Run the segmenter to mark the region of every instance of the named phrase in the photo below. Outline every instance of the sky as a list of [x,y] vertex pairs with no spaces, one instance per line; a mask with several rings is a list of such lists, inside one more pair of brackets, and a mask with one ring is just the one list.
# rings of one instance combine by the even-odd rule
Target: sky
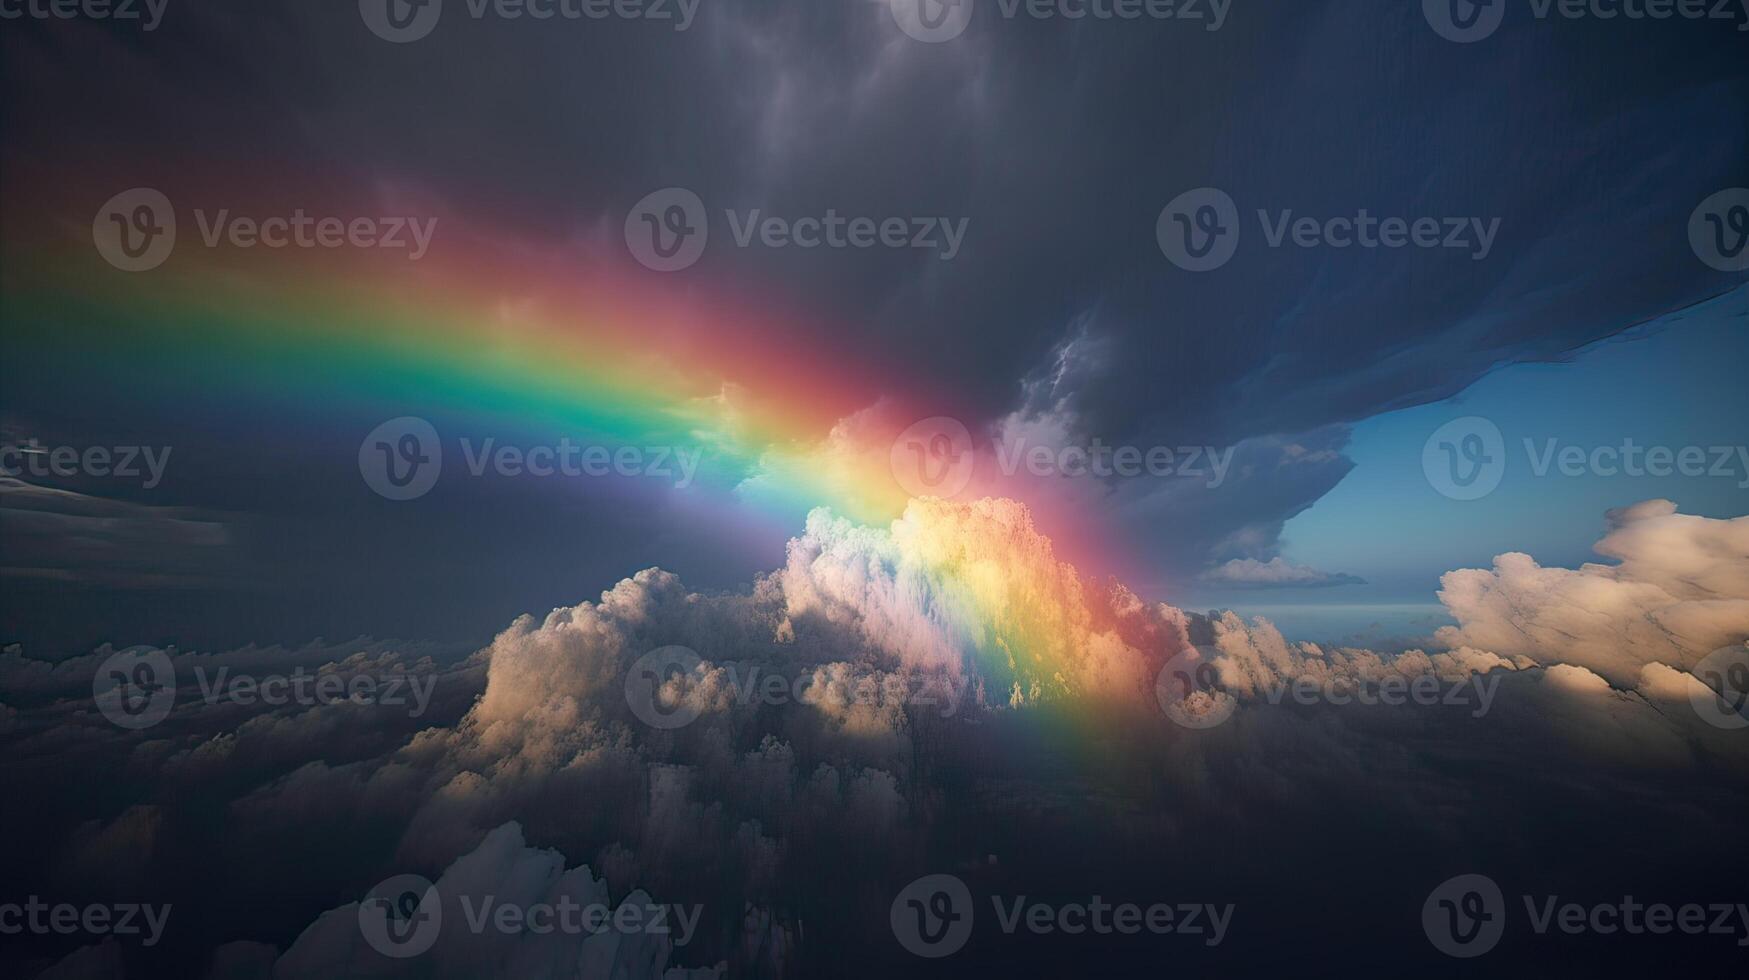
[[[951,416],[985,444],[1006,434],[1149,449],[1205,446],[1235,462],[1226,480],[1134,478],[1073,490],[1058,545],[1091,575],[1117,574],[1151,597],[1231,603],[1202,577],[1231,561],[1274,561],[1290,519],[1312,568],[1368,580],[1313,600],[1428,602],[1441,566],[1484,562],[1510,536],[1453,532],[1472,548],[1426,532],[1478,523],[1538,530],[1537,543],[1578,558],[1598,525],[1586,480],[1559,486],[1562,524],[1483,512],[1523,500],[1511,487],[1478,509],[1416,528],[1424,558],[1379,561],[1386,539],[1352,517],[1398,479],[1381,459],[1405,413],[1544,369],[1584,387],[1588,345],[1728,292],[1738,281],[1681,247],[1696,204],[1740,175],[1745,136],[1727,122],[1744,86],[1731,33],[1673,21],[1648,39],[1580,21],[1554,46],[1534,26],[1508,20],[1487,46],[1449,44],[1413,11],[1312,4],[1189,31],[1176,21],[1079,27],[999,16],[948,45],[888,35],[879,6],[829,11],[751,1],[679,30],[649,22],[591,32],[586,21],[450,16],[417,43],[387,44],[342,12],[270,4],[258,15],[276,28],[198,8],[147,33],[118,22],[21,22],[9,36],[8,79],[39,94],[8,108],[8,213],[20,215],[6,293],[30,331],[10,333],[5,424],[15,440],[173,446],[163,482],[148,491],[111,480],[80,491],[124,503],[194,510],[225,543],[174,547],[177,587],[83,569],[63,549],[47,576],[15,566],[3,621],[13,639],[70,652],[109,640],[219,644],[359,635],[483,639],[510,616],[563,603],[654,564],[711,588],[738,588],[774,566],[813,505],[898,516],[888,474],[838,476],[837,493],[803,487],[818,465],[760,475],[767,446],[806,458],[860,411],[874,428]],[[662,444],[712,428],[703,490],[645,479],[449,479],[415,502],[376,499],[355,475],[358,442],[386,419],[428,418],[459,456],[459,442]],[[437,222],[425,253],[247,248],[204,235],[220,218],[400,214]],[[735,241],[755,210],[763,216],[863,216],[964,223],[958,248],[796,248]],[[151,273],[119,275],[89,249],[87,215],[133,186],[160,190],[181,218],[183,246]],[[1190,274],[1162,256],[1156,228],[1163,206],[1192,187],[1220,187],[1242,218],[1237,254],[1222,269]],[[627,253],[623,227],[638,202],[668,186],[709,202],[712,242],[689,268],[653,272]],[[1368,216],[1455,222],[1464,248],[1305,248],[1271,231],[1284,221]],[[78,69],[87,56],[126,66],[126,87]],[[1709,376],[1680,382],[1714,402],[1731,386]],[[542,358],[542,337],[568,330],[564,356]],[[725,445],[733,416],[764,420]],[[1381,31],[1400,40],[1384,50],[1356,39]],[[130,542],[135,565],[167,549]],[[418,339],[440,314],[442,340]]]
[[[1370,625],[1396,605],[1413,606],[1394,615],[1444,617],[1433,596],[1450,567],[1488,567],[1495,555],[1517,550],[1568,568],[1601,558],[1590,550],[1605,511],[1654,497],[1677,501],[1686,512],[1722,518],[1739,514],[1749,498],[1749,473],[1735,451],[1749,407],[1740,367],[1749,355],[1743,295],[1739,292],[1585,348],[1561,362],[1514,365],[1497,369],[1452,399],[1375,416],[1354,425],[1346,453],[1355,467],[1337,486],[1284,526],[1282,554],[1290,561],[1349,573],[1365,583],[1330,587],[1271,590],[1267,597],[1205,586],[1184,599],[1192,607],[1215,605],[1272,616],[1284,626],[1299,616],[1312,616],[1325,638],[1341,638]],[[1499,427],[1510,453],[1500,484],[1481,500],[1450,499],[1432,485],[1423,470],[1423,447],[1441,425],[1469,416],[1487,418]],[[1588,454],[1598,447],[1700,447],[1707,450],[1705,473],[1687,476],[1672,467],[1663,473],[1596,473],[1587,468],[1567,476],[1552,464],[1538,472],[1537,462],[1548,455],[1550,438],[1559,447],[1578,446]]]
[[[1569,3],[1366,0],[1093,4],[1137,17],[1075,16],[1078,0],[177,1],[126,5],[0,2],[0,782],[17,805],[0,807],[0,975],[54,978],[1055,976],[1166,969],[1187,975],[1648,975],[1739,966],[1749,933],[1741,818],[1749,798],[1749,58],[1749,8],[1645,20]],[[1728,929],[1676,935],[1535,928],[1540,895],[1608,909],[1638,900],[1725,907]],[[686,929],[531,930],[477,924],[486,898],[517,915],[563,903],[685,913]],[[1203,910],[1218,932],[1041,929],[1105,902]],[[123,905],[168,917],[152,937],[104,926]],[[27,920],[43,902],[102,914],[64,929]]]
[[[1443,563],[1486,564],[1491,556],[1511,549],[1531,553],[1550,563],[1570,566],[1596,558],[1587,542],[1604,511],[1649,498],[1673,499],[1687,512],[1722,518],[1740,512],[1749,492],[1742,462],[1734,454],[1749,402],[1738,368],[1749,355],[1749,338],[1740,294],[1580,351],[1568,363],[1520,365],[1500,369],[1449,401],[1374,417],[1356,426],[1348,452],[1357,465],[1350,477],[1286,527],[1290,555],[1318,566],[1340,560],[1401,594],[1427,594],[1426,574]],[[1489,497],[1474,501],[1448,499],[1429,486],[1421,468],[1422,444],[1441,424],[1465,416],[1484,416],[1498,424],[1512,452],[1505,477]],[[1561,447],[1621,447],[1629,438],[1643,447],[1730,447],[1733,451],[1718,476],[1600,474],[1562,475],[1555,469],[1540,477],[1532,463],[1553,437]],[[1340,530],[1365,522],[1374,532],[1358,540]],[[1718,456],[1707,453],[1709,471]]]

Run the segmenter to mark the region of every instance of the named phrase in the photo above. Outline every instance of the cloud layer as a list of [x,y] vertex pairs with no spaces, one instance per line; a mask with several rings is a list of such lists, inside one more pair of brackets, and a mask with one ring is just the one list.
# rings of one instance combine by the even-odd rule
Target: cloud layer
[[[1119,808],[1103,831],[1067,815],[1075,834],[1154,842],[1267,826],[1258,807],[1327,820],[1327,799],[1368,797],[1381,779],[1399,789],[1386,810],[1437,838],[1482,817],[1449,811],[1441,799],[1464,788],[1472,765],[1532,775],[1550,787],[1749,776],[1749,755],[1691,706],[1705,690],[1687,668],[1699,647],[1749,638],[1742,522],[1685,517],[1660,500],[1615,512],[1599,549],[1619,564],[1532,573],[1530,594],[1505,555],[1493,570],[1452,572],[1444,596],[1458,623],[1440,650],[1370,651],[1290,641],[1265,620],[1207,619],[1080,579],[1010,500],[956,504],[928,499],[884,529],[816,513],[780,567],[743,594],[698,595],[663,570],[643,570],[593,600],[518,619],[485,649],[450,669],[421,661],[444,685],[430,727],[380,738],[386,716],[352,703],[243,715],[205,704],[136,743],[80,710],[72,685],[95,661],[53,668],[7,653],[8,688],[26,696],[18,746],[23,759],[125,753],[132,782],[169,790],[80,825],[47,873],[66,887],[140,888],[163,879],[194,800],[218,790],[225,802],[227,849],[321,853],[326,840],[355,841],[334,856],[344,885],[327,913],[217,950],[207,964],[226,976],[309,975],[349,969],[368,975],[424,975],[423,960],[386,961],[359,941],[356,905],[375,881],[410,870],[430,875],[448,903],[490,892],[536,903],[560,895],[702,907],[694,939],[568,935],[513,942],[497,931],[445,930],[439,975],[567,976],[575,963],[614,964],[620,975],[653,977],[674,969],[783,972],[812,955],[797,902],[822,885],[811,874],[824,861],[847,862],[856,877],[907,865],[986,811],[1034,814],[990,841],[1051,820],[1053,785],[1070,778],[1077,796]],[[1173,670],[1204,662],[1220,681],[1192,707],[1226,712],[1213,728],[1184,727]],[[1391,683],[1437,695],[1420,703],[1331,698],[1327,692],[1385,691]],[[679,645],[697,656],[638,686],[650,653]],[[1586,634],[1559,627],[1561,611],[1582,600],[1608,624]],[[369,648],[301,651],[302,660],[368,664],[380,655]],[[213,658],[256,670],[296,658],[257,649]],[[968,799],[961,779],[981,768],[1002,776]],[[1120,759],[1125,778],[1072,759]],[[1524,629],[1510,633],[1499,609],[1517,607]],[[111,956],[96,946],[74,955],[79,963]],[[650,723],[649,706],[684,724]],[[1636,634],[1628,622],[1675,625]],[[850,919],[844,943],[869,925]]]

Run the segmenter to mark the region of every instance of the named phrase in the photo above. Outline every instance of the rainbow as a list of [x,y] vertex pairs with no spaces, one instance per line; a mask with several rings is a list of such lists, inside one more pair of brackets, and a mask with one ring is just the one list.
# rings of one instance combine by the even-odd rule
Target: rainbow
[[[824,330],[765,298],[753,303],[730,287],[701,288],[699,280],[645,271],[623,254],[616,226],[606,245],[572,241],[531,243],[442,210],[367,204],[264,184],[228,189],[202,181],[164,189],[179,210],[177,249],[163,266],[135,274],[105,264],[91,241],[91,218],[108,194],[68,191],[60,201],[32,202],[6,237],[3,289],[18,348],[101,375],[105,383],[149,397],[194,395],[230,411],[246,405],[314,421],[419,415],[455,419],[499,433],[562,433],[620,445],[662,445],[705,451],[698,492],[736,518],[793,534],[816,506],[861,523],[879,524],[899,518],[910,498],[890,471],[891,438],[910,421],[955,413],[953,398],[914,389],[901,363],[833,347]],[[193,209],[255,215],[291,214],[290,200],[312,215],[438,214],[431,251],[416,262],[389,250],[240,248],[203,242]],[[1089,517],[985,465],[973,492],[1023,500],[1064,558],[1117,572],[1109,540]]]

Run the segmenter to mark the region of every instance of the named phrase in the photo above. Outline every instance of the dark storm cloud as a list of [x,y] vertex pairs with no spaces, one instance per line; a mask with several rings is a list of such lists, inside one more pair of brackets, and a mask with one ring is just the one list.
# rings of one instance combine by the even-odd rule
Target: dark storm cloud
[[[713,223],[713,244],[699,265],[656,282],[668,291],[702,287],[792,312],[840,359],[935,399],[933,408],[989,422],[1027,403],[1024,387],[1077,335],[1103,351],[1097,367],[1071,377],[1078,434],[1147,445],[1334,445],[1320,467],[1285,459],[1268,489],[1223,487],[1217,503],[1158,486],[1122,490],[1134,529],[1176,574],[1237,558],[1272,559],[1280,523],[1314,502],[1347,471],[1335,427],[1384,411],[1450,396],[1502,362],[1562,358],[1581,345],[1721,291],[1737,279],[1699,263],[1685,240],[1690,211],[1749,171],[1749,81],[1734,24],[1511,20],[1485,43],[1454,45],[1433,32],[1414,3],[1237,4],[1218,31],[1176,20],[1079,21],[1004,18],[987,2],[961,37],[929,45],[903,35],[885,4],[845,0],[805,3],[705,2],[687,29],[641,21],[475,17],[458,1],[426,39],[393,45],[370,33],[353,4],[180,5],[151,35],[86,23],[21,24],[6,37],[9,82],[34,94],[9,110],[11,153],[40,165],[78,158],[116,187],[172,179],[196,159],[245,177],[264,160],[340,177],[361,195],[411,191],[502,230],[507,247],[586,247],[642,277],[622,252],[624,214],[649,191],[676,184],[698,192]],[[950,261],[918,249],[736,248],[724,210],[771,215],[923,216],[966,221],[964,245]],[[1185,272],[1163,256],[1154,228],[1163,207],[1183,191],[1217,186],[1234,199],[1240,238],[1233,260],[1213,272]],[[1463,248],[1299,247],[1287,221],[1361,218],[1456,221]],[[625,525],[583,518],[614,538],[613,575],[649,562]],[[709,558],[708,575],[728,583],[754,573],[756,561]],[[204,489],[260,504],[270,492],[244,479]]]
[[[279,153],[338,164],[361,181],[406,178],[534,236],[617,232],[626,209],[646,192],[673,183],[696,189],[711,210],[761,208],[766,214],[937,215],[970,219],[964,252],[948,262],[903,251],[723,250],[710,255],[696,278],[733,278],[745,292],[803,302],[835,344],[901,353],[904,366],[992,415],[1015,402],[1017,379],[1040,366],[1077,317],[1094,310],[1117,355],[1090,399],[1100,431],[1238,438],[1302,430],[1450,394],[1501,360],[1547,357],[1722,290],[1729,278],[1699,264],[1686,246],[1686,219],[1699,200],[1744,176],[1749,88],[1732,24],[1674,23],[1640,32],[1602,22],[1512,23],[1485,44],[1453,45],[1432,32],[1414,4],[1239,4],[1218,32],[1176,21],[1070,22],[1000,18],[993,7],[951,43],[921,44],[900,33],[883,3],[845,3],[705,2],[686,31],[644,22],[475,18],[458,2],[427,39],[391,46],[364,29],[353,4],[188,5],[149,38],[28,34],[14,76],[41,70],[57,81],[22,110],[33,138],[66,108],[110,116],[78,140],[139,138],[147,146],[236,159]],[[1485,259],[1446,249],[1269,248],[1257,210],[1328,219],[1365,210],[1376,216],[1499,219]],[[1243,235],[1235,261],[1212,274],[1186,274],[1165,261],[1153,237],[1159,209],[1180,192],[1210,184],[1237,201]],[[57,58],[89,51],[113,55],[114,71],[69,79]]]
[[7,543],[7,558],[0,565],[0,578],[35,580],[62,584],[219,589],[234,587],[237,570],[229,529],[220,516],[170,508],[160,508],[33,485],[10,477],[0,477],[0,531]]

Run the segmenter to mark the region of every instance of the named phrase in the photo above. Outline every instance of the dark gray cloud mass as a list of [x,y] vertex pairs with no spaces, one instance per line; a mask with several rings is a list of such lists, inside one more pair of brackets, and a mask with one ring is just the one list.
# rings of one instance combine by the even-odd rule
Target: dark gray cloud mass
[[[265,163],[334,176],[367,197],[395,186],[492,225],[510,246],[535,249],[592,244],[618,262],[623,215],[649,191],[674,184],[694,189],[708,206],[777,214],[922,215],[967,219],[965,244],[950,262],[916,250],[714,249],[662,288],[715,290],[792,314],[811,338],[878,379],[898,379],[968,419],[994,421],[1028,404],[1027,388],[1076,337],[1099,354],[1057,382],[1075,406],[1073,433],[1147,445],[1265,446],[1314,442],[1336,453],[1314,470],[1298,457],[1255,493],[1226,487],[1215,504],[1170,485],[1127,488],[1128,533],[1155,546],[1164,573],[1183,577],[1236,558],[1274,558],[1274,531],[1342,478],[1341,426],[1382,411],[1447,397],[1503,362],[1562,358],[1584,344],[1718,293],[1742,278],[1696,263],[1684,233],[1695,204],[1749,170],[1749,80],[1733,23],[1538,21],[1518,9],[1486,43],[1449,44],[1412,3],[1234,3],[1219,30],[1180,20],[1034,20],[982,2],[964,33],[949,43],[921,44],[900,32],[886,3],[706,0],[684,32],[659,23],[480,16],[459,1],[420,42],[388,45],[363,27],[354,4],[180,4],[152,34],[82,22],[8,24],[6,81],[31,96],[7,107],[10,158],[50,170],[71,159],[100,186],[174,182],[193,165],[244,180]],[[382,533],[268,458],[200,482],[201,504],[315,519],[291,538],[248,541],[269,571],[312,560],[299,551]],[[581,517],[605,546],[585,569],[553,548],[523,588],[577,573],[600,585],[655,557],[727,586],[776,559],[781,537],[750,553],[723,546],[660,555],[662,515],[620,502]],[[1241,238],[1233,260],[1213,273],[1189,274],[1166,262],[1154,234],[1159,211],[1182,191],[1219,187],[1236,202]],[[1269,245],[1280,219],[1355,217],[1475,219],[1466,248],[1301,248]],[[352,609],[357,583],[302,632],[408,631],[413,605],[387,587]],[[23,376],[18,391],[47,426],[103,394]],[[522,556],[545,549],[528,520],[481,516],[481,541],[513,535]],[[505,591],[461,618],[476,636],[526,599]],[[214,435],[146,404],[185,446]],[[420,552],[404,535],[381,550]]]

